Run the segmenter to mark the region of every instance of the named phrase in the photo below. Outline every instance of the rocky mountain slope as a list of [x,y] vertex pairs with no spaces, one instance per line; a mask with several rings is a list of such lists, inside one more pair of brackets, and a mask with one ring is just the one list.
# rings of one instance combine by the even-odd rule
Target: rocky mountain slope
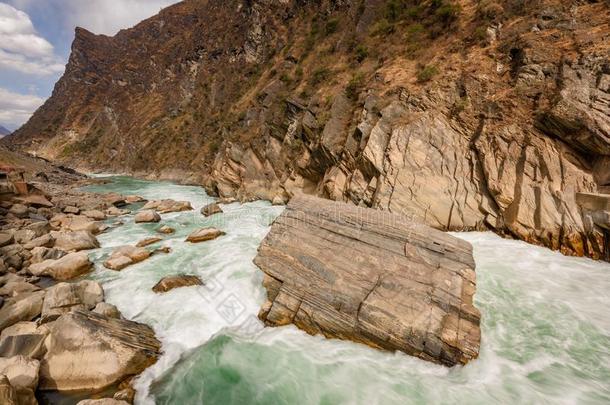
[[508,0],[186,0],[113,37],[99,36],[78,28],[67,70],[50,98],[8,142],[23,149],[79,168],[129,173],[203,183],[210,192],[224,197],[285,199],[298,191],[408,215],[440,229],[457,230],[489,229],[571,254],[600,257],[604,236],[575,203],[575,192],[600,192],[610,186],[610,1]]

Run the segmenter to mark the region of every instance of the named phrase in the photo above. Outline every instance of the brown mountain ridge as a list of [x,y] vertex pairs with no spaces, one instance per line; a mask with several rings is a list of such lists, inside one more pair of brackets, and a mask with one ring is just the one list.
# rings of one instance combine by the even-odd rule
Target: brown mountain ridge
[[298,191],[408,215],[442,230],[492,230],[574,255],[601,256],[603,233],[576,204],[576,192],[600,192],[610,188],[610,1],[506,0],[500,1],[398,0],[186,0],[111,38],[77,29],[69,62],[50,99],[4,143],[80,169],[106,171],[204,184],[209,193],[243,199],[287,199]]

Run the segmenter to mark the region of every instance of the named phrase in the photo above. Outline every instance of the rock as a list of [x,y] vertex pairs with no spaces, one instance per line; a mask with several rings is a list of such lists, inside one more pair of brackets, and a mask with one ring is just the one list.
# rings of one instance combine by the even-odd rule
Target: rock
[[121,216],[129,214],[132,211],[124,209],[120,209],[116,207],[112,206],[114,207],[111,207],[106,210],[106,214],[109,216]]
[[41,263],[46,260],[56,260],[66,255],[66,252],[63,251],[56,248],[34,247],[31,252],[32,255],[30,259],[31,264]]
[[49,233],[52,230],[49,221],[45,220],[41,220],[34,222],[26,226],[26,229],[31,230],[35,232],[35,237],[39,237]]
[[106,214],[98,210],[89,210],[81,212],[81,215],[83,215],[88,218],[92,219],[96,221],[102,221],[106,219]]
[[203,216],[208,217],[215,214],[222,213],[223,213],[222,209],[220,207],[217,203],[212,203],[205,206],[201,209],[201,213]]
[[17,394],[15,388],[11,386],[9,379],[4,375],[0,375],[0,403],[4,405],[20,405],[18,401]]
[[0,248],[10,245],[14,243],[14,238],[12,234],[4,233],[0,233]]
[[73,252],[75,253],[70,253],[57,260],[46,260],[40,263],[34,264],[29,267],[29,272],[36,276],[49,276],[56,280],[65,281],[75,278],[90,271],[92,264],[88,257],[87,253],[83,252]]
[[161,213],[180,212],[193,210],[193,209],[189,201],[177,201],[169,199],[161,200],[150,201],[143,206],[141,210],[154,210]]
[[99,302],[95,307],[92,312],[97,313],[109,318],[120,319],[121,319],[121,314],[117,307],[111,304],[104,302]]
[[123,400],[119,400],[112,398],[105,398],[101,399],[95,399],[83,400],[77,403],[77,405],[129,405],[130,403]]
[[150,257],[150,252],[144,248],[129,246],[123,246],[114,250],[108,260],[104,262],[104,266],[109,269],[119,271],[133,264],[143,261]]
[[158,248],[153,251],[153,254],[159,254],[159,253],[163,254],[167,254],[171,253],[171,248],[167,246],[163,246],[163,247]]
[[0,296],[16,296],[22,293],[27,292],[31,292],[40,291],[40,288],[34,285],[24,281],[16,281],[12,282],[9,282],[3,285],[0,289]]
[[52,236],[51,234],[47,234],[36,238],[25,244],[24,248],[30,250],[31,250],[37,247],[41,247],[52,248],[55,242],[55,240]]
[[199,286],[204,284],[197,276],[189,275],[179,275],[173,276],[165,277],[158,282],[152,289],[155,293],[164,293],[176,288],[192,286]]
[[77,215],[80,213],[80,209],[74,206],[65,206],[62,211],[67,214],[72,214]]
[[129,204],[133,204],[135,203],[142,202],[146,201],[143,197],[135,195],[130,195],[125,197],[125,202]]
[[278,195],[274,197],[272,201],[272,205],[277,206],[285,205],[285,201],[284,200],[281,196]]
[[15,204],[9,209],[9,213],[19,218],[24,218],[28,216],[29,210],[28,212],[28,207],[22,204]]
[[192,233],[187,237],[186,241],[193,243],[197,243],[212,240],[217,238],[225,234],[225,233],[215,228],[203,228]]
[[6,299],[3,305],[0,309],[0,330],[22,321],[30,321],[40,316],[43,303],[43,299],[45,295],[45,291],[37,291],[35,292],[19,294],[18,296]]
[[90,219],[84,216],[78,215],[79,216],[59,214],[53,217],[50,221],[52,226],[56,229],[61,229],[65,231],[88,231],[94,234],[99,233],[105,228],[97,222]]
[[174,229],[166,225],[164,225],[157,229],[157,232],[163,234],[172,234],[176,231]]
[[49,325],[50,334],[46,341],[47,352],[41,362],[39,389],[64,391],[71,390],[99,390],[119,382],[130,376],[136,375],[155,362],[160,352],[160,343],[155,337],[151,327],[131,321],[112,319],[96,313],[81,311],[76,311],[64,315]]
[[38,328],[35,322],[20,322],[4,330],[0,338],[0,357],[11,357],[19,355],[29,358],[40,360],[45,352],[44,342],[48,333],[45,327]]
[[161,241],[164,240],[161,238],[155,237],[151,237],[140,241],[136,244],[136,247],[145,247]]
[[14,232],[13,236],[14,236],[16,243],[21,244],[26,244],[36,238],[36,232],[32,230],[26,229],[22,229]]
[[160,216],[156,211],[152,210],[146,210],[138,212],[135,216],[134,219],[136,223],[156,223],[161,221],[161,217]]
[[258,316],[269,326],[279,326],[292,323],[309,333],[350,340],[393,351],[398,350],[420,358],[449,366],[466,363],[478,356],[480,340],[480,313],[473,305],[475,277],[472,247],[466,242],[408,219],[400,215],[300,195],[293,198],[282,215],[274,223],[263,243],[254,262],[264,271],[268,300]]
[[53,208],[54,204],[49,201],[44,195],[38,194],[32,194],[25,197],[21,197],[19,200],[26,205],[38,208],[44,207],[47,208]]
[[104,291],[100,284],[94,281],[85,280],[77,283],[60,283],[47,289],[43,303],[42,314],[42,318],[46,321],[53,320],[66,313],[75,309],[90,310],[94,308],[104,300]]
[[100,244],[96,237],[91,232],[84,230],[79,231],[63,232],[52,232],[51,234],[55,240],[55,247],[67,252],[74,252],[83,250],[87,250],[99,248]]
[[32,359],[22,356],[15,356],[8,358],[0,358],[0,375],[5,375],[13,387],[18,390],[24,388],[35,390],[38,384],[40,364],[39,360]]
[[127,403],[131,404],[134,402],[135,396],[136,393],[134,389],[130,387],[117,391],[113,397],[114,399],[127,402]]

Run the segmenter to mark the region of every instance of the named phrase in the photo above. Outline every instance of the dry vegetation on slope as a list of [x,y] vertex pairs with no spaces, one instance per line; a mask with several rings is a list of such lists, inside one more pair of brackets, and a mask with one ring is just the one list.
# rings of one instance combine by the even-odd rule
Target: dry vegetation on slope
[[576,191],[599,191],[610,185],[610,5],[607,1],[509,0],[500,1],[398,0],[284,0],[187,0],[112,38],[77,30],[70,62],[52,97],[9,142],[47,157],[83,168],[129,172],[204,183],[210,192],[244,199],[286,197],[300,190],[329,198],[408,214],[442,230],[490,229],[572,254],[599,256],[602,247],[600,230],[585,220],[573,197]]

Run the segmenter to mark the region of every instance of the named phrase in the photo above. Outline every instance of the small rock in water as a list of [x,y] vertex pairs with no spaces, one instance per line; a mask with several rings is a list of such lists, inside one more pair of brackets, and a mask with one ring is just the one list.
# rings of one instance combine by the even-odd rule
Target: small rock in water
[[144,210],[155,210],[161,213],[166,213],[188,211],[193,210],[193,209],[189,201],[177,201],[169,199],[164,200],[159,200],[151,201],[145,204],[142,208]]
[[222,209],[220,207],[217,203],[212,203],[205,206],[201,209],[201,213],[203,216],[208,217],[215,214],[222,213],[223,213]]
[[174,229],[166,225],[163,226],[157,229],[157,232],[163,234],[172,234],[176,231]]
[[136,247],[145,247],[161,241],[164,239],[156,237],[151,237],[143,240],[142,240],[136,244]]
[[203,228],[192,233],[187,237],[186,241],[193,243],[197,243],[212,240],[224,235],[225,233],[215,228]]
[[154,250],[153,254],[161,253],[163,254],[167,254],[171,253],[171,248],[166,246],[162,247],[161,247]]
[[150,256],[150,252],[142,247],[127,246],[123,246],[116,249],[112,254],[108,260],[104,262],[104,266],[109,269],[119,271],[133,264],[138,263],[149,258]]
[[167,292],[173,289],[182,287],[195,286],[203,285],[203,283],[197,276],[189,275],[179,275],[173,276],[166,277],[161,280],[152,288],[155,293],[160,293]]
[[135,195],[130,195],[125,197],[125,202],[129,204],[137,203],[140,202],[144,202],[147,200],[143,198],[143,197]]
[[117,391],[113,397],[115,400],[124,401],[125,401],[130,404],[134,402],[135,395],[136,393],[134,389],[130,387]]
[[141,211],[136,214],[134,219],[136,223],[156,223],[161,221],[161,218],[159,214],[154,210],[145,210]]

